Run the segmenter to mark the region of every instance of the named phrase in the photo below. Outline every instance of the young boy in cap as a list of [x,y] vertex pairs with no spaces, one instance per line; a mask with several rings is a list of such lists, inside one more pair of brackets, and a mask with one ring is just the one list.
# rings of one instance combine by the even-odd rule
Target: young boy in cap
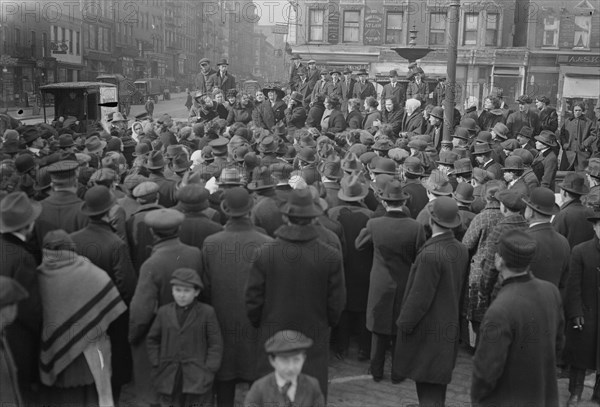
[[313,341],[300,332],[289,330],[284,330],[276,333],[265,342],[265,349],[274,372],[269,374],[254,382],[244,400],[244,407],[257,407],[261,406],[278,407],[287,407],[293,405],[297,407],[316,407],[325,406],[324,398],[321,392],[318,381],[313,377],[300,373],[306,358],[306,350],[312,346]]
[[196,300],[204,286],[196,270],[188,268],[179,268],[173,272],[170,282],[174,301],[159,308],[147,338],[147,349],[154,372],[154,381],[161,406],[196,406],[200,407],[212,406],[212,388],[214,376],[221,364],[223,345],[220,328],[213,308]]

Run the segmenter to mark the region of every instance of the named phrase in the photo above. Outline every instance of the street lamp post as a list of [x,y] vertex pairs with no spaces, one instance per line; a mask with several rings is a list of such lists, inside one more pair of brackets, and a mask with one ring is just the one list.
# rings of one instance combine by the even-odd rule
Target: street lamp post
[[447,84],[444,105],[445,103],[443,134],[443,140],[451,140],[454,129],[454,115],[456,92],[456,71],[457,57],[458,35],[460,10],[460,0],[450,0],[448,13],[449,23],[447,44],[448,48],[447,71]]

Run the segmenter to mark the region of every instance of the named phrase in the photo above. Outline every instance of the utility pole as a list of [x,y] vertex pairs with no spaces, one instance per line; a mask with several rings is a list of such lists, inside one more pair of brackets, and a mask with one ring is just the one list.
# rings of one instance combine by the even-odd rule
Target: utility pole
[[460,10],[460,0],[450,0],[448,15],[449,20],[447,45],[448,49],[447,70],[447,84],[444,105],[444,115],[443,140],[451,140],[454,133],[454,115],[456,92],[456,71],[457,57],[458,37]]

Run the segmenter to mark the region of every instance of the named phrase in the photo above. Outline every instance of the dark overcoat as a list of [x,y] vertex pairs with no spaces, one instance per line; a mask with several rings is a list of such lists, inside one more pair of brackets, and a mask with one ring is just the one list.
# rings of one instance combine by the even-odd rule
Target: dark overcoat
[[395,106],[395,109],[389,112],[384,108],[382,114],[381,122],[391,127],[393,134],[396,138],[401,130],[403,114],[404,112],[402,107]]
[[[28,245],[15,236],[9,233],[0,234],[0,253],[1,259],[0,275],[14,279],[28,292],[28,298],[18,303],[16,320],[6,328],[6,337],[14,357],[19,382],[23,396],[27,398],[29,384],[38,382],[39,375],[38,371],[41,331],[42,327],[42,309],[37,278],[37,269],[38,262],[33,252]],[[27,383],[27,388],[23,387]]]
[[227,122],[230,127],[234,123],[241,122],[239,123],[248,124],[252,119],[252,114],[254,107],[249,103],[244,107],[238,102],[237,102],[228,113]]
[[579,198],[570,201],[562,205],[559,213],[555,215],[552,224],[555,230],[562,235],[567,238],[571,249],[577,245],[593,238],[594,234],[592,223],[587,220],[587,217],[593,215],[593,211],[589,208],[584,206]]
[[426,123],[424,119],[422,110],[416,109],[410,116],[405,112],[403,120],[402,129],[403,132],[413,132],[417,134],[423,134],[425,127]]
[[308,112],[307,118],[305,122],[306,127],[312,127],[316,128],[320,130],[321,128],[321,120],[325,111],[325,108],[322,102],[315,102],[310,108]]
[[48,197],[41,201],[42,209],[40,216],[35,220],[35,235],[37,240],[38,248],[42,247],[44,236],[50,231],[62,229],[69,233],[74,232],[86,226],[90,219],[80,211],[83,202],[75,193],[68,191],[52,191]]
[[357,110],[352,110],[354,111],[349,112],[346,118],[347,128],[352,129],[362,129],[363,117],[362,113],[361,112]]
[[337,133],[341,132],[345,130],[347,125],[346,120],[344,116],[340,110],[335,109],[331,111],[329,118],[327,131],[333,133]]
[[276,331],[288,329],[300,331],[313,340],[314,344],[307,352],[307,359],[302,371],[318,379],[323,395],[327,394],[328,361],[329,357],[329,329],[336,325],[345,306],[346,296],[342,259],[340,253],[321,241],[314,226],[285,225],[281,227],[274,242],[265,244],[260,247],[249,276],[246,292],[246,308],[248,317],[254,326],[260,327],[257,353],[259,366],[258,374],[263,375],[272,371],[262,344]]
[[411,269],[397,324],[398,331],[394,361],[400,375],[412,379],[416,382],[443,384],[450,383],[458,351],[459,327],[459,306],[464,279],[468,268],[469,257],[466,247],[455,239],[451,230],[428,240],[422,247]]
[[284,112],[285,116],[285,120],[288,130],[304,128],[307,117],[307,113],[304,107],[301,104],[300,106],[296,106],[292,108],[286,108]]
[[[598,238],[595,237],[574,247],[571,254],[569,277],[565,302],[565,312],[568,323],[566,330],[566,347],[563,355],[565,362],[577,367],[596,370],[600,367],[600,338],[598,334],[598,328],[600,324],[599,302],[600,280],[599,276],[600,258],[600,244]],[[583,330],[572,329],[571,320],[576,317],[584,317]]]
[[127,230],[128,242],[130,250],[130,254],[136,273],[138,273],[142,264],[150,257],[154,240],[150,227],[147,226],[144,220],[147,213],[153,210],[162,208],[162,206],[155,204],[146,204],[140,206],[136,212],[128,219],[126,226]]
[[530,268],[534,276],[537,278],[551,282],[557,286],[563,295],[566,288],[569,268],[570,247],[567,239],[554,230],[550,222],[535,225],[528,228],[526,232],[535,240],[537,244],[536,253],[531,261]]
[[331,219],[340,223],[344,233],[344,241],[352,243],[346,246],[346,252],[344,256],[344,268],[347,298],[346,305],[346,310],[354,312],[364,312],[367,308],[367,301],[369,290],[369,275],[372,268],[373,258],[373,252],[371,247],[366,251],[358,250],[353,243],[358,236],[360,232],[367,224],[373,212],[361,206],[351,206],[344,202],[343,205],[328,209],[328,214]]
[[222,225],[210,219],[202,212],[189,212],[185,211],[185,218],[179,229],[179,238],[182,243],[202,249],[202,245],[207,237],[223,230]]
[[508,136],[511,138],[516,138],[516,136],[524,126],[530,127],[533,131],[534,136],[538,135],[540,131],[540,123],[539,116],[536,110],[531,109],[527,112],[523,112],[517,111],[510,114],[507,119],[506,124],[509,130]]
[[402,212],[387,212],[384,216],[370,220],[355,241],[358,250],[368,247],[373,247],[373,263],[370,273],[369,291],[368,296],[366,322],[367,329],[372,332],[385,335],[396,335],[397,331],[395,324],[400,312],[400,308],[405,291],[411,267],[416,258],[419,249],[425,241],[425,232],[423,226]]
[[270,237],[274,237],[275,232],[284,222],[279,209],[283,202],[280,202],[274,190],[272,191],[266,191],[259,195],[257,193],[255,204],[252,208],[250,218],[255,225],[264,229]]
[[[121,297],[125,303],[129,304],[133,295],[137,281],[137,277],[129,253],[128,245],[114,233],[109,225],[105,222],[92,220],[88,226],[81,230],[71,234],[72,238],[76,245],[76,250],[78,254],[87,258],[95,265],[106,272],[117,288]],[[129,311],[126,311],[110,324],[107,330],[111,343],[112,383],[125,384],[131,380],[132,368],[132,357],[127,335],[129,320]]]
[[550,149],[547,150],[538,154],[534,159],[531,166],[536,176],[540,182],[540,186],[548,188],[554,191],[555,189],[555,179],[558,168],[558,160],[556,154]]
[[540,126],[541,130],[549,130],[555,133],[558,128],[558,115],[556,109],[553,107],[547,106],[539,112]]
[[410,212],[412,218],[416,219],[419,214],[425,207],[429,201],[425,187],[423,185],[419,179],[408,179],[408,178],[404,181],[403,190],[404,192],[410,195],[410,197],[406,205]]
[[226,94],[228,90],[236,88],[236,81],[234,76],[228,73],[222,77],[218,71],[214,76],[211,76],[210,80],[212,80],[214,88],[218,88],[222,90]]
[[252,381],[258,378],[256,369],[258,358],[256,350],[263,344],[258,342],[258,332],[251,324],[247,317],[244,299],[247,280],[250,272],[254,253],[253,249],[264,244],[272,243],[273,239],[257,231],[248,218],[232,218],[227,223],[224,230],[208,237],[205,242],[202,252],[203,267],[205,286],[204,295],[208,302],[213,306],[220,325],[224,343],[224,352],[221,367],[217,373],[216,379],[222,381],[237,379]]
[[151,173],[147,180],[155,183],[159,186],[158,195],[159,193],[158,204],[166,208],[173,207],[177,202],[175,197],[176,187],[176,181],[167,178],[162,174]]
[[560,130],[560,142],[565,150],[572,151],[577,154],[577,161],[576,170],[581,172],[585,167],[585,161],[590,157],[594,141],[596,141],[596,130],[593,121],[583,115],[578,118],[572,117],[565,120]]
[[366,81],[364,83],[357,81],[354,85],[352,98],[360,99],[362,104],[366,98],[370,96],[377,97],[377,93],[372,82]]
[[473,372],[471,392],[472,402],[479,406],[539,406],[558,407],[558,389],[556,375],[556,353],[564,343],[564,321],[561,298],[557,289],[553,285],[527,274],[506,280],[496,299],[486,313],[480,329],[479,342],[473,361]]
[[391,83],[384,85],[381,95],[381,104],[384,108],[386,98],[387,99],[392,99],[395,106],[403,107],[405,102],[406,92],[405,88],[398,82],[394,85]]
[[151,364],[154,368],[153,375],[157,392],[163,394],[172,394],[178,372],[181,368],[182,382],[182,393],[191,394],[205,394],[211,390],[215,373],[219,369],[223,352],[223,343],[219,325],[214,309],[209,305],[198,302],[194,302],[182,326],[179,324],[176,312],[176,304],[173,302],[158,309],[156,317],[147,336],[147,347]]

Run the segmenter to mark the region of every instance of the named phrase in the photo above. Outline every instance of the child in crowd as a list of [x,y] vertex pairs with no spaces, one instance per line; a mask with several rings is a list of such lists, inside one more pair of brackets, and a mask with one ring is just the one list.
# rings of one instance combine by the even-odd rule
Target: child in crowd
[[315,378],[301,373],[302,368],[306,358],[306,350],[312,346],[313,341],[300,332],[289,330],[284,330],[278,332],[265,342],[265,349],[269,356],[269,361],[275,371],[254,382],[246,396],[244,403],[244,407],[257,407],[261,406],[280,407],[321,407],[326,405],[318,382]]
[[220,366],[223,352],[223,341],[214,309],[209,305],[198,302],[197,298],[203,288],[203,284],[195,269],[181,268],[174,271],[171,278],[172,292],[175,302],[160,307],[147,337],[147,347],[151,363],[154,368],[154,381],[161,406],[186,406],[205,407],[212,406],[212,388],[214,376]]

